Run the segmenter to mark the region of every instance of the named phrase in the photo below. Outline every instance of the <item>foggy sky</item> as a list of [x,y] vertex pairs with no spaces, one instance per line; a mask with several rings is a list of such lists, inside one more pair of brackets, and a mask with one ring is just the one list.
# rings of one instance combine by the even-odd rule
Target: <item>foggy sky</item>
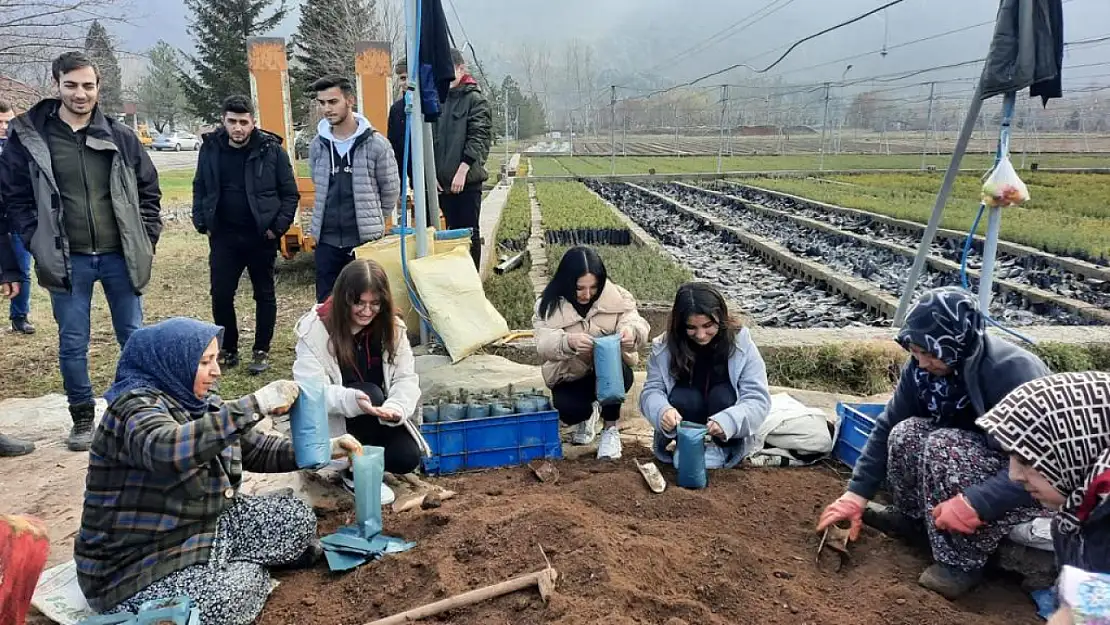
[[[521,43],[526,40],[549,50],[559,60],[566,42],[573,37],[592,44],[600,55],[595,66],[645,74],[659,86],[686,80],[740,61],[763,67],[775,59],[794,40],[880,5],[880,0],[795,0],[757,24],[686,57],[672,61],[675,55],[769,4],[765,0],[453,0],[466,32],[489,72],[499,76],[514,69]],[[990,25],[892,51],[884,58],[876,53],[863,58],[804,71],[788,72],[835,59],[893,45],[992,19],[998,3],[988,1],[948,0],[909,0],[882,13],[801,46],[768,75],[805,83],[840,80],[848,63],[854,65],[847,75],[849,80],[984,57],[990,40]],[[121,48],[141,52],[162,38],[185,51],[193,46],[187,31],[187,14],[182,0],[142,0],[132,26],[114,27]],[[1064,2],[1066,41],[1110,35],[1110,3],[1105,0],[1072,0]],[[1108,84],[1110,67],[1094,67],[1065,72],[1068,85]],[[1064,64],[1096,63],[1107,59],[1110,44],[1069,51]],[[970,67],[912,78],[907,82],[976,75],[979,67]],[[741,70],[705,82],[708,86],[751,77],[751,71]],[[289,36],[296,28],[296,10],[273,35]],[[446,0],[447,19],[458,41],[464,38]]]

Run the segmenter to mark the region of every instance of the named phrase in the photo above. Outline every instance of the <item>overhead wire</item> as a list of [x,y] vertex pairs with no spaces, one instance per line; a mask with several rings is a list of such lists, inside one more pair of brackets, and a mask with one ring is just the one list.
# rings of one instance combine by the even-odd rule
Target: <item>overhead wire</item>
[[[759,9],[724,28],[691,47],[656,65],[646,71],[652,72],[672,64],[678,60],[717,44],[736,35],[750,27],[791,4],[797,0],[772,0]],[[777,4],[781,5],[760,16],[756,16]]]

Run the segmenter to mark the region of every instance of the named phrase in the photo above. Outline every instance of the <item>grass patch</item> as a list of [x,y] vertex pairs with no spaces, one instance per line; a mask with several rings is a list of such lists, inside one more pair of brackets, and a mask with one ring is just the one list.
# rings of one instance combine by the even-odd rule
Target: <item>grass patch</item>
[[[669,303],[673,301],[675,293],[680,285],[693,279],[692,273],[655,249],[638,245],[620,246],[599,245],[593,247],[602,258],[610,279],[631,292],[640,303],[649,302]],[[548,260],[549,273],[553,273],[563,255],[570,246],[548,245],[546,249]]]
[[[1067,174],[1026,172],[1022,175],[1030,190],[1031,200],[1021,207],[1004,209],[1001,227],[1002,239],[1052,252],[1092,260],[1110,260],[1110,209],[1105,200],[1110,194],[1110,176],[1094,174]],[[866,210],[920,223],[928,222],[941,180],[941,175],[892,173],[828,176],[824,179],[847,184],[831,184],[814,179],[764,178],[752,180],[751,184],[838,205]],[[943,216],[942,227],[963,231],[968,230],[974,220],[980,200],[981,182],[977,176],[961,176],[957,180]],[[986,219],[982,219],[979,232],[985,233]]]
[[841,392],[864,396],[891,391],[907,358],[906,352],[893,342],[876,341],[824,345],[771,348],[761,348],[761,353],[765,359],[770,383],[774,385],[831,392]]
[[[487,298],[502,315],[511,329],[525,329],[531,327],[532,311],[535,299],[529,273],[531,265],[527,258],[522,266],[506,274],[498,275],[492,272],[482,285]],[[531,221],[531,207],[527,186],[524,182],[516,182],[510,190],[508,199],[502,213],[495,238],[497,245],[498,256],[514,254],[525,249],[530,235]]]
[[165,209],[185,206],[191,206],[192,198],[192,183],[195,171],[190,169],[183,170],[167,170],[159,173],[159,185],[162,192],[162,205]]
[[[144,298],[144,324],[150,324],[175,315],[211,320],[207,239],[182,226],[168,226],[162,237],[154,263],[152,280]],[[262,376],[249,376],[245,362],[236,369],[225,372],[220,384],[222,397],[233,399],[252,392],[272,380],[291,377],[295,339],[293,325],[314,303],[314,268],[311,255],[303,254],[291,261],[278,260],[276,280],[278,315],[276,331],[271,350],[272,369]],[[4,339],[5,353],[0,362],[0,398],[31,397],[63,392],[57,357],[57,327],[52,317],[49,296],[43,288],[33,286],[31,320],[39,330],[34,336],[7,335]],[[101,291],[96,289],[92,304],[89,367],[95,395],[99,396],[107,389],[114,377],[118,351],[106,302]],[[245,272],[235,301],[240,331],[240,352],[248,356],[254,334],[254,307],[249,280]]]
[[543,182],[535,184],[537,200],[542,208],[542,219],[545,232],[592,230],[612,229],[619,230],[627,230],[626,226],[604,202],[579,182]]

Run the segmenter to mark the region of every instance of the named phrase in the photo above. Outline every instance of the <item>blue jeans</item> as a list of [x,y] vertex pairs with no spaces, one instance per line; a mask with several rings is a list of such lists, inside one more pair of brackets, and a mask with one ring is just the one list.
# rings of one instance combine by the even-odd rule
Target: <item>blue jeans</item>
[[59,356],[61,373],[68,402],[71,406],[92,403],[94,399],[88,368],[91,305],[94,283],[100,282],[108,302],[116,337],[121,349],[134,331],[142,326],[142,296],[136,293],[129,276],[126,261],[121,254],[86,255],[72,254],[71,259],[71,291],[67,293],[51,292],[53,313],[59,329]]
[[30,274],[32,257],[24,244],[20,235],[12,233],[11,238],[12,246],[21,275],[20,294],[11,300],[10,307],[10,319],[25,319],[29,316],[30,308],[31,286]]

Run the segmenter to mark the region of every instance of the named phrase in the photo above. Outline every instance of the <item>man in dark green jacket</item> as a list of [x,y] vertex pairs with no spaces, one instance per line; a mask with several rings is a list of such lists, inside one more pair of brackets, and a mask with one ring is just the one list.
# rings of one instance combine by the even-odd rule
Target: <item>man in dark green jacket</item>
[[437,180],[440,192],[439,203],[449,229],[472,228],[471,254],[476,266],[480,268],[481,242],[479,223],[483,183],[489,178],[485,166],[491,143],[492,118],[490,106],[475,80],[468,72],[462,53],[452,48],[451,54],[456,76],[435,126],[434,141]]
[[151,160],[133,130],[105,115],[97,108],[101,75],[90,59],[81,52],[66,52],[53,62],[52,73],[61,99],[45,99],[13,121],[9,129],[9,139],[0,158],[0,199],[8,214],[12,232],[19,234],[32,252],[39,284],[50,291],[53,313],[59,327],[59,356],[61,373],[73,424],[67,444],[71,451],[87,451],[91,443],[95,413],[94,394],[88,371],[91,303],[95,283],[100,282],[108,303],[117,340],[121,348],[142,324],[142,294],[150,279],[155,247],[162,229],[158,176]]

